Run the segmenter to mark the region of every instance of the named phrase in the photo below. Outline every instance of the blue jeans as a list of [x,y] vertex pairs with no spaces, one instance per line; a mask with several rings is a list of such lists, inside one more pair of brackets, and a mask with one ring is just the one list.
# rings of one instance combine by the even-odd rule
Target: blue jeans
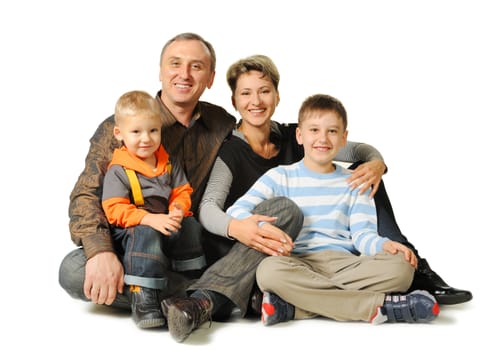
[[141,225],[125,228],[112,228],[112,237],[117,251],[122,258],[125,273],[124,282],[128,285],[135,285],[155,289],[163,289],[167,287],[167,279],[165,274],[168,269],[179,272],[204,269],[206,263],[201,244],[201,236],[202,229],[195,219],[188,217],[183,220],[181,230],[167,236],[149,226]]
[[[175,295],[184,297],[187,286],[192,283],[191,279],[184,276],[185,270],[198,269],[202,269],[205,264],[205,259],[200,244],[200,236],[202,231],[202,227],[194,217],[186,217],[182,223],[182,232],[185,235],[178,235],[170,242],[166,243],[165,248],[175,248],[168,257],[167,253],[156,261],[164,259],[166,268],[162,270],[163,275],[150,275],[146,274],[145,277],[152,277],[152,281],[158,281],[154,278],[164,279],[155,286],[162,285],[161,296],[163,298]],[[82,248],[77,248],[66,255],[62,261],[59,270],[59,284],[71,297],[85,301],[89,301],[84,294],[83,288],[85,277],[85,268],[87,259]],[[111,306],[126,309],[130,309],[130,302],[126,294],[118,294],[115,300]],[[124,250],[122,244],[116,244],[116,252],[123,263],[126,272],[134,270],[132,265],[130,269],[126,267]],[[129,261],[133,266],[133,258]],[[156,247],[152,249],[157,253]]]
[[[230,314],[236,306],[240,309],[242,316],[246,314],[253,289],[256,285],[255,280],[256,269],[259,264],[267,255],[238,242],[225,238],[223,239],[234,243],[227,253],[208,268],[197,281],[192,284],[187,290],[194,297],[203,298],[207,297],[211,299],[213,305],[212,314],[214,318],[222,318]],[[277,197],[260,203],[252,213],[278,217],[274,224],[288,234],[292,239],[296,238],[300,231],[303,223],[303,215],[299,207],[290,199],[283,197]]]

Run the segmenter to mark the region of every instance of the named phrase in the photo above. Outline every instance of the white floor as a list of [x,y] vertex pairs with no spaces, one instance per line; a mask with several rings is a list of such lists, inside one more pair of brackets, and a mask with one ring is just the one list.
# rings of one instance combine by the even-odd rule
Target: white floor
[[[438,347],[450,350],[449,345],[465,348],[490,341],[493,337],[489,331],[484,329],[493,324],[489,308],[485,307],[481,294],[476,291],[477,295],[474,301],[463,305],[443,307],[439,318],[431,324],[386,324],[375,326],[365,323],[343,323],[322,319],[295,321],[265,328],[258,320],[246,320],[235,318],[232,322],[205,324],[180,345],[171,338],[166,330],[141,330],[136,327],[128,313],[121,311],[76,301],[55,290],[57,300],[52,303],[33,303],[29,324],[18,328],[15,335],[11,340],[18,344],[17,348],[24,348],[21,344],[25,342],[32,344],[34,339],[43,348],[47,348],[55,343],[73,349],[109,349],[178,348],[182,346],[206,346],[213,349],[230,349],[249,346],[260,348],[305,348],[311,345],[321,348],[337,348],[341,346],[357,349],[434,349]],[[488,343],[477,347],[483,349],[491,347]]]

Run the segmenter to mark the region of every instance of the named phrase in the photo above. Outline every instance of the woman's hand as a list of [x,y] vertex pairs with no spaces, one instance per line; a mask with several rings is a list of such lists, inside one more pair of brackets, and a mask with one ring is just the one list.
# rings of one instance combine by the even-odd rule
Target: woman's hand
[[[249,247],[268,255],[277,256],[288,256],[293,248],[293,243],[291,238],[282,230],[271,224],[275,222],[276,218],[262,215],[253,215],[245,219],[240,220],[234,219],[230,222],[228,229],[228,235]],[[261,226],[260,222],[265,222]]]
[[352,171],[352,176],[346,181],[351,185],[352,189],[354,189],[362,185],[359,193],[363,193],[372,186],[372,190],[369,198],[373,198],[377,191],[382,177],[386,169],[385,163],[381,160],[371,160],[373,161],[366,162],[360,165]]

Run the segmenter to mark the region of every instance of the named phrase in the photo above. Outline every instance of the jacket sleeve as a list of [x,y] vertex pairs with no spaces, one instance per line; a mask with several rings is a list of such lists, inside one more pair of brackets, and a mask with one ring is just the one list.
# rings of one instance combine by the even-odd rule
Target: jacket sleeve
[[174,207],[174,203],[179,204],[182,208],[185,216],[193,216],[192,212],[190,211],[191,205],[191,194],[193,191],[192,187],[188,183],[172,189],[169,202],[170,202],[169,211],[171,211]]
[[101,123],[90,140],[90,147],[85,162],[85,166],[76,183],[70,195],[69,214],[69,227],[72,241],[78,246],[82,246],[87,257],[90,258],[98,253],[106,251],[114,251],[111,239],[108,223],[104,214],[101,202],[103,179],[109,163],[112,157],[113,150],[119,147],[119,143],[113,136],[113,125],[114,127],[113,115]]

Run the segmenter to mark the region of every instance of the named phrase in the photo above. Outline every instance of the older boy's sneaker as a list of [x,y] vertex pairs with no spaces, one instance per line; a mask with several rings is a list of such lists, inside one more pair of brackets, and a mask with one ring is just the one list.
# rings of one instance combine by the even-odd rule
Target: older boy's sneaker
[[164,314],[167,314],[168,327],[171,335],[177,342],[182,342],[197,328],[208,320],[211,320],[212,303],[208,298],[202,299],[188,297],[173,297],[175,298],[163,300],[161,304]]
[[261,317],[263,325],[268,326],[287,321],[294,319],[295,310],[294,306],[288,303],[275,294],[264,292],[263,294],[261,311],[262,315]]
[[392,322],[423,323],[432,321],[439,315],[439,306],[435,298],[425,290],[417,290],[407,294],[391,294],[386,296],[383,306],[378,307],[377,312],[371,319],[371,323],[378,324],[385,322]]
[[139,328],[157,328],[165,325],[166,321],[161,311],[159,301],[159,290],[134,285],[130,285],[128,290],[130,294],[132,317]]

